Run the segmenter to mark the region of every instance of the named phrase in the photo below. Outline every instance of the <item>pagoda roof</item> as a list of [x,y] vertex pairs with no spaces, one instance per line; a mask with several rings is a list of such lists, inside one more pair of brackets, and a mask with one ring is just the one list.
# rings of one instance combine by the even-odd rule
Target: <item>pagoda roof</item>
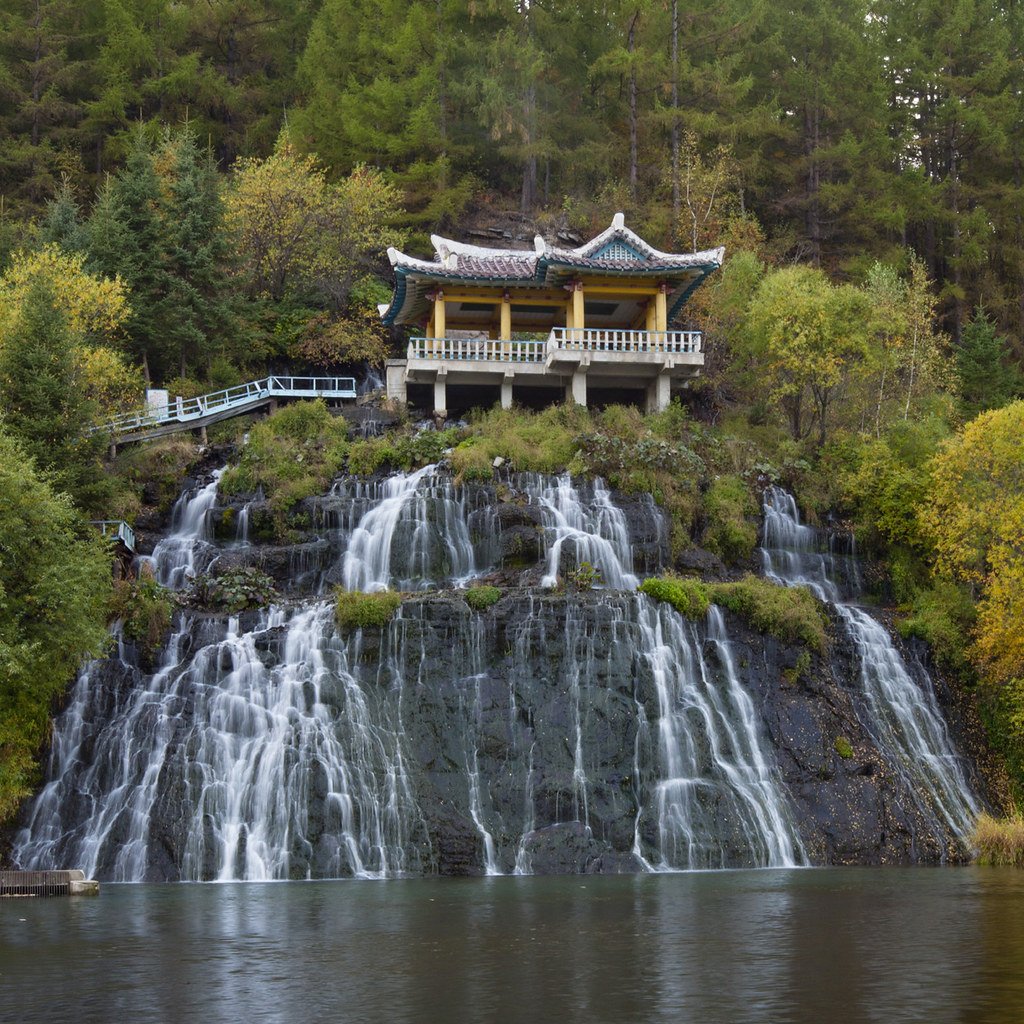
[[436,235],[430,237],[436,251],[434,261],[418,259],[391,248],[387,252],[397,277],[391,303],[378,307],[385,324],[417,322],[429,313],[428,291],[447,282],[477,285],[559,288],[581,272],[627,278],[654,278],[671,284],[669,318],[674,317],[703,278],[722,265],[724,248],[681,254],[658,251],[625,225],[623,213],[617,213],[610,226],[585,244],[573,249],[552,247],[538,234],[533,250],[491,248],[464,243]]

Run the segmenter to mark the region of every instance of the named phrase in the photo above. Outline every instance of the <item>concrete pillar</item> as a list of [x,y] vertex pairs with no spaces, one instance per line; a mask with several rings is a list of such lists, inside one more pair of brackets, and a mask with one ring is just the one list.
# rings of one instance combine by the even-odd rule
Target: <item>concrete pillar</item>
[[112,463],[116,459],[117,453],[117,446],[115,442],[111,442],[109,449],[109,459]]
[[574,373],[570,383],[566,388],[566,401],[571,401],[580,406],[587,407],[587,386],[586,367],[580,367]]
[[660,373],[647,388],[646,399],[646,410],[647,414],[663,411],[668,408],[671,400],[671,381],[668,373]]
[[208,443],[208,436],[207,427],[208,426],[204,425],[199,428],[200,443],[205,447]]
[[446,373],[438,373],[434,382],[434,416],[438,418],[447,418],[446,386]]
[[514,376],[510,373],[506,373],[502,380],[501,387],[501,407],[504,409],[511,409],[513,402],[513,382]]
[[407,385],[406,378],[407,360],[389,360],[386,365],[386,395],[388,400],[405,404],[407,400]]

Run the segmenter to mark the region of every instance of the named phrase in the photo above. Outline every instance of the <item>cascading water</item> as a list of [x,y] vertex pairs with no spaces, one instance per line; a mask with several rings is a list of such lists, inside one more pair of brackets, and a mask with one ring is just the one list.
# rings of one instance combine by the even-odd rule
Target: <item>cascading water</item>
[[764,545],[761,551],[765,576],[783,584],[808,587],[823,601],[830,603],[856,648],[860,666],[860,706],[863,725],[895,767],[941,851],[950,843],[963,845],[980,809],[937,703],[932,682],[922,670],[915,679],[886,629],[870,613],[853,603],[860,586],[856,557],[836,552],[834,540],[801,523],[794,497],[774,486],[766,491],[764,501]]
[[[411,474],[398,474],[384,481],[382,499],[367,511],[352,531],[343,559],[342,580],[345,589],[369,592],[384,590],[394,585],[403,590],[422,589],[433,584],[438,578],[449,579],[457,583],[471,578],[476,572],[474,547],[469,535],[466,510],[446,480],[435,486],[436,466],[429,465]],[[400,544],[405,555],[393,570],[394,548]]]
[[219,481],[224,468],[215,471],[210,482],[191,495],[187,492],[180,496],[172,511],[170,534],[159,541],[148,561],[159,583],[172,589],[181,589],[192,576],[207,569],[216,552],[210,543],[209,513],[216,503]]
[[[301,602],[232,617],[180,612],[153,674],[144,673],[130,644],[121,643],[118,657],[86,666],[56,727],[45,783],[15,840],[14,861],[27,869],[77,864],[99,879],[267,879],[420,873],[661,870],[805,864],[810,858],[791,792],[781,774],[754,692],[754,670],[735,648],[718,609],[697,624],[635,592],[634,551],[662,535],[657,509],[640,503],[626,516],[601,482],[577,486],[568,478],[512,477],[507,499],[484,487],[468,493],[436,466],[385,480],[341,479],[313,512],[317,550],[330,552],[334,566],[311,560]],[[329,603],[316,596],[332,579],[354,589],[444,587],[495,566],[501,523],[531,534],[547,583],[587,560],[602,573],[596,591],[509,590],[492,611],[476,612],[451,591],[408,597],[383,630],[339,631]],[[178,586],[220,554],[207,526],[216,500],[216,480],[177,503],[172,534],[158,545],[153,560],[161,577]],[[225,557],[258,557],[261,532],[225,542]]]
[[542,587],[551,588],[557,584],[564,551],[570,547],[576,564],[588,563],[600,572],[600,584],[612,590],[635,590],[639,582],[633,571],[630,535],[623,512],[611,501],[611,495],[601,479],[595,479],[586,495],[575,486],[567,473],[553,480],[535,475],[524,475],[516,483],[544,512],[547,541],[546,572],[541,582]]
[[[665,772],[656,789],[658,848],[654,869],[748,866],[792,867],[807,861],[792,821],[785,790],[768,761],[752,701],[739,681],[721,611],[713,605],[708,614],[708,639],[716,654],[720,671],[715,672],[703,652],[699,635],[665,607],[644,602],[638,611],[643,655],[649,662],[658,698],[657,735]],[[639,819],[633,851],[643,857]]]

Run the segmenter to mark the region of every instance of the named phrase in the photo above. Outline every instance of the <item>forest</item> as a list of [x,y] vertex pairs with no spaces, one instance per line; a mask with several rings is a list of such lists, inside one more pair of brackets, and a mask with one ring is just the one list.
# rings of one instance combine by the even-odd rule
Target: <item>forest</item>
[[[0,428],[5,533],[0,568],[0,695],[13,712],[0,725],[0,790],[25,795],[53,697],[78,659],[103,649],[98,629],[116,606],[95,600],[103,570],[81,518],[133,517],[141,505],[138,461],[104,464],[105,439],[82,428],[139,405],[147,383],[187,397],[280,369],[355,371],[361,378],[403,347],[403,336],[380,325],[375,306],[391,294],[385,248],[397,244],[428,258],[430,235],[588,238],[622,209],[630,226],[666,250],[726,246],[726,264],[686,309],[706,338],[706,370],[673,417],[559,421],[528,413],[478,415],[454,442],[463,472],[496,457],[544,461],[540,439],[563,448],[545,472],[572,463],[627,490],[653,490],[674,515],[676,547],[702,543],[736,566],[749,561],[756,539],[756,488],[785,482],[810,516],[848,526],[882,569],[875,596],[895,610],[902,632],[929,641],[938,664],[978,699],[993,747],[1005,758],[1012,792],[1024,795],[1024,401],[1024,102],[1024,7],[996,0],[938,4],[935,0],[646,0],[634,3],[536,0],[7,0],[0,18]],[[369,469],[417,461],[394,439],[356,450]],[[674,463],[647,463],[642,441],[671,446]],[[66,640],[59,666],[40,656],[58,634]],[[272,492],[273,467],[257,482]]]

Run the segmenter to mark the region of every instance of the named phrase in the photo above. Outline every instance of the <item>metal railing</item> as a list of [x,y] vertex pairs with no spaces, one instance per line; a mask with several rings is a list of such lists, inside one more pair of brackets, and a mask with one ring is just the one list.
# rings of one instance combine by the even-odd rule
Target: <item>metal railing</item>
[[177,422],[182,423],[201,419],[211,414],[233,409],[241,410],[272,397],[293,397],[356,398],[356,379],[349,377],[311,377],[271,376],[198,397],[185,399],[179,398],[165,405],[123,415],[91,429],[93,433],[100,432],[118,435]]
[[701,331],[657,331],[597,328],[572,328],[554,327],[548,338],[549,350],[601,352],[673,354],[701,352],[702,335]]
[[135,549],[135,534],[133,528],[126,522],[122,520],[96,520],[88,522],[98,528],[102,536],[115,538],[122,543],[132,553]]
[[489,360],[501,362],[541,362],[545,357],[546,341],[534,339],[513,339],[509,340],[419,337],[412,337],[409,343],[408,359],[479,360]]

